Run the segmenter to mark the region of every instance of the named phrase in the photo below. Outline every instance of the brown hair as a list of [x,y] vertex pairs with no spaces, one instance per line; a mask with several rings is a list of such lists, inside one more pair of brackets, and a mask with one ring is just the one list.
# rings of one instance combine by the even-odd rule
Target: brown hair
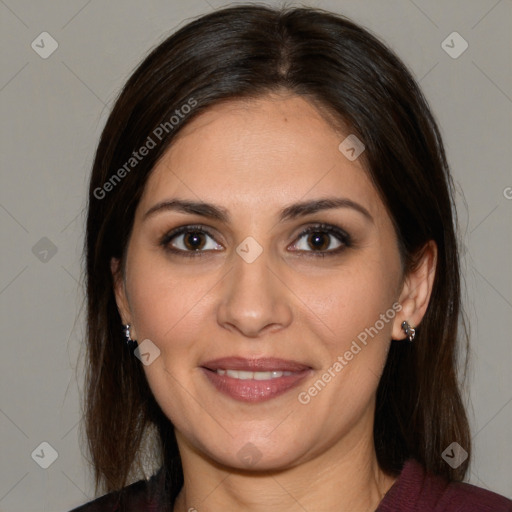
[[[456,375],[458,324],[460,313],[460,273],[455,229],[453,186],[439,130],[422,93],[403,63],[380,41],[364,29],[341,16],[311,8],[277,9],[260,6],[241,6],[219,10],[189,23],[154,49],[130,77],[115,104],[101,136],[91,175],[86,238],[87,320],[86,433],[98,489],[101,483],[106,491],[119,489],[138,474],[144,454],[143,441],[149,436],[158,442],[149,454],[165,466],[172,501],[184,481],[173,426],[160,409],[151,392],[139,360],[126,348],[121,336],[121,320],[115,302],[110,264],[112,256],[123,259],[138,203],[149,174],[181,128],[212,105],[234,98],[254,98],[282,89],[302,96],[326,109],[365,144],[365,166],[388,211],[397,232],[402,260],[406,271],[414,265],[415,258],[429,240],[434,240],[438,248],[436,273],[430,303],[413,344],[393,342],[378,389],[374,433],[378,462],[384,471],[398,473],[406,459],[414,456],[428,471],[456,480],[462,480],[470,459],[454,470],[440,458],[444,449],[455,440],[470,453],[470,433]],[[133,154],[150,141],[155,144],[141,159]],[[462,317],[462,337],[467,345],[467,331]]]

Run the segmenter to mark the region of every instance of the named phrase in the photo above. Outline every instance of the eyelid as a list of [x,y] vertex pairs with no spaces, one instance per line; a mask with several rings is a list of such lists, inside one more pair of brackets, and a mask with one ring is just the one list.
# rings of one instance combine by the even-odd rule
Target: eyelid
[[162,242],[165,240],[169,240],[175,237],[175,236],[183,234],[189,232],[199,232],[204,233],[213,238],[213,236],[209,230],[210,228],[200,224],[188,224],[184,225],[181,225],[177,227],[172,229],[164,234],[162,238]]

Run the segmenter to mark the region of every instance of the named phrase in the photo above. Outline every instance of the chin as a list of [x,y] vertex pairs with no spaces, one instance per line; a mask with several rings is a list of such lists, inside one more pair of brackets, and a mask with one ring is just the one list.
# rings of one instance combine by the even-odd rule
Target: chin
[[226,436],[222,447],[219,443],[212,444],[212,438],[208,439],[205,444],[199,443],[199,451],[206,455],[219,465],[244,471],[276,471],[283,470],[298,464],[306,458],[306,451],[304,439],[295,439],[293,434],[270,438],[264,435],[256,436],[252,433],[246,436],[238,435],[234,438]]

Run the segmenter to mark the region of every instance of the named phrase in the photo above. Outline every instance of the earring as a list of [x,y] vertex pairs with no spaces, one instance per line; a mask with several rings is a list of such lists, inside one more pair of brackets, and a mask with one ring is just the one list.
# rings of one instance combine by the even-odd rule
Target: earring
[[416,330],[406,321],[402,321],[401,327],[405,333],[409,342],[412,342],[414,339],[416,334]]
[[123,327],[124,331],[124,335],[125,341],[128,347],[130,348],[136,345],[137,344],[136,340],[131,339],[130,330],[130,324],[125,324]]

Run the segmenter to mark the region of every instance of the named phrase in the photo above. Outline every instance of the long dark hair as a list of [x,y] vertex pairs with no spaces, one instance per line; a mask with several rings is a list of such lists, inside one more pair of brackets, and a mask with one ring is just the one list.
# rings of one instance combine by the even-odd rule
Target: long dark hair
[[413,344],[393,342],[378,389],[374,433],[376,452],[382,470],[397,474],[406,459],[413,457],[429,471],[455,481],[464,479],[470,458],[454,470],[440,456],[454,440],[470,453],[470,432],[457,378],[457,339],[468,342],[464,319],[460,330],[460,274],[455,225],[453,186],[440,133],[422,92],[402,62],[371,33],[341,16],[311,8],[277,9],[261,6],[241,6],[219,10],[189,23],[154,49],[130,77],[114,105],[99,142],[90,183],[86,243],[86,266],[88,313],[85,423],[88,446],[98,488],[110,491],[119,489],[138,476],[147,451],[145,439],[157,441],[149,455],[166,469],[172,501],[184,481],[173,427],[153,398],[140,363],[121,341],[121,320],[115,302],[110,264],[112,257],[123,259],[137,206],[149,174],[181,128],[212,105],[235,98],[255,98],[282,89],[306,98],[330,115],[365,143],[364,164],[388,211],[396,230],[405,271],[410,270],[427,241],[434,240],[438,248],[436,274],[430,303]]

